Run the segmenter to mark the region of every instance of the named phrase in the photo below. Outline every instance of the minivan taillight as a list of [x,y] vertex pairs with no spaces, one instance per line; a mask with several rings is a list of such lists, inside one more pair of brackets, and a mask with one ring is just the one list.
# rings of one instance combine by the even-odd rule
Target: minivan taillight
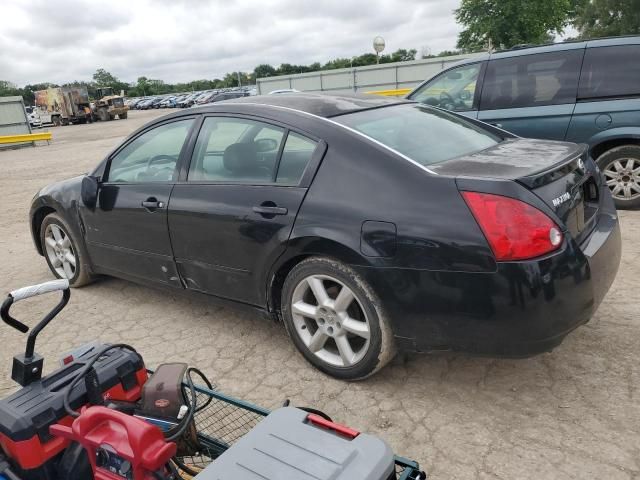
[[559,248],[563,240],[563,235],[557,225],[546,215],[536,208],[517,199],[492,194],[464,191],[462,195],[483,232],[495,256],[497,261],[523,260],[540,256],[551,252]]

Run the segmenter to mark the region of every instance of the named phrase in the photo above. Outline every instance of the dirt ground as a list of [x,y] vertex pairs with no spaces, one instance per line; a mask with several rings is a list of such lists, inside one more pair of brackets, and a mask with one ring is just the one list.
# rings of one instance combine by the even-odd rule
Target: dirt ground
[[[179,294],[174,295],[115,279],[105,279],[86,288],[73,291],[70,305],[40,337],[37,350],[46,356],[45,370],[54,369],[60,353],[92,339],[136,345],[150,368],[163,361],[184,360],[203,369],[222,391],[270,408],[279,406],[288,397],[294,405],[315,406],[354,428],[383,436],[397,453],[418,460],[433,479],[640,479],[640,253],[640,212],[621,212],[624,250],[618,278],[592,321],[571,334],[554,352],[525,360],[502,360],[461,355],[421,356],[396,360],[375,377],[361,383],[345,383],[328,378],[309,366],[293,347],[282,328],[251,314],[220,307],[208,300]],[[162,112],[133,112],[127,120],[54,128],[52,144],[0,152],[0,293],[52,278],[42,257],[37,255],[32,244],[27,221],[30,200],[42,185],[90,170],[121,138]],[[23,349],[24,337],[0,323],[0,396],[14,389],[9,377],[11,355]],[[50,295],[16,305],[16,316],[33,324],[54,300]]]

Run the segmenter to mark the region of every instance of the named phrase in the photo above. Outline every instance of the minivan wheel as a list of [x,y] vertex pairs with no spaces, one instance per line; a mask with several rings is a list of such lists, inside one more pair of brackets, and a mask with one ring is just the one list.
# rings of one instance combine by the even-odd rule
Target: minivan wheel
[[351,380],[363,379],[375,373],[387,364],[395,355],[395,344],[389,322],[378,298],[363,278],[345,264],[328,258],[312,257],[301,262],[292,269],[285,281],[282,294],[282,315],[287,331],[298,349],[309,362],[325,373],[338,379]]
[[93,278],[89,272],[84,258],[84,254],[78,247],[78,243],[71,233],[70,229],[66,223],[59,215],[53,213],[46,216],[42,223],[40,231],[40,239],[43,253],[51,272],[58,278],[64,278],[68,279],[71,286],[78,287],[85,285],[91,282]]
[[640,146],[636,145],[625,145],[613,148],[607,151],[598,158],[597,162],[605,177],[606,183],[610,190],[614,199],[616,207],[620,209],[636,208],[640,207]]

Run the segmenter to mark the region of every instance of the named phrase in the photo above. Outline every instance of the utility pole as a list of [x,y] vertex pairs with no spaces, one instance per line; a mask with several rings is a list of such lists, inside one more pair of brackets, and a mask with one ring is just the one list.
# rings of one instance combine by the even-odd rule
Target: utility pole
[[242,86],[241,85],[241,78],[239,70],[237,73],[238,83],[238,87]]

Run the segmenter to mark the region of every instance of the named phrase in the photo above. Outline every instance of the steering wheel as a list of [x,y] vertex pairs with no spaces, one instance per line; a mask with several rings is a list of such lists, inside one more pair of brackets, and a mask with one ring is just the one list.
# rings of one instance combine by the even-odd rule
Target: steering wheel
[[174,163],[177,161],[176,160],[173,156],[161,154],[162,155],[157,155],[149,159],[147,163],[147,169],[149,169],[153,164],[157,163],[162,164],[170,163]]
[[[139,177],[150,179],[164,179],[162,175],[166,174],[168,178],[165,180],[169,180],[173,174],[175,165],[166,165],[168,164],[176,164],[176,159],[169,155],[158,155],[149,159],[147,163],[147,167],[145,172],[140,172]],[[159,166],[154,166],[155,163]]]
[[444,91],[440,93],[440,106],[443,108],[448,109],[452,109],[457,105],[455,100],[452,95],[445,91]]

